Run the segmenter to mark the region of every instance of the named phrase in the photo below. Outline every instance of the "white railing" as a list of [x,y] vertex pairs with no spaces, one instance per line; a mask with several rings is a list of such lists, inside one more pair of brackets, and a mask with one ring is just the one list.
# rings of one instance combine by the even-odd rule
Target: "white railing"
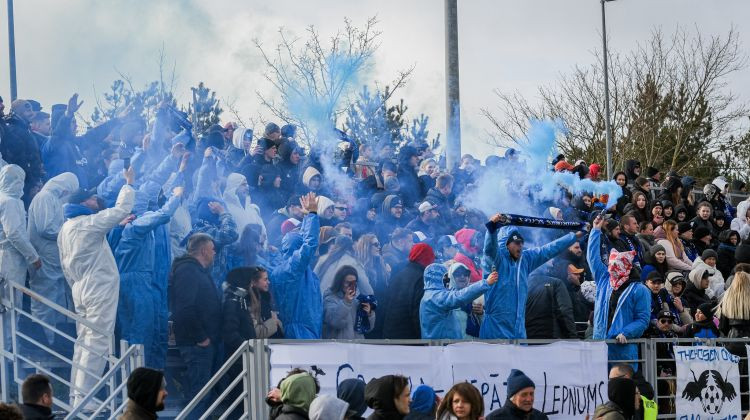
[[[58,384],[68,390],[67,395],[54,395],[53,406],[70,414],[65,418],[89,418],[90,413],[83,415],[80,410],[87,405],[98,407],[94,411],[98,414],[105,412],[115,415],[122,406],[120,402],[126,399],[124,388],[128,376],[133,369],[143,365],[143,353],[142,346],[127,346],[126,342],[121,342],[122,357],[118,358],[115,353],[115,339],[112,331],[106,331],[77,314],[22,285],[0,278],[0,302],[2,313],[2,322],[0,326],[0,397],[3,401],[10,401],[10,388],[16,386],[19,396],[26,372],[42,373],[50,377],[54,386]],[[23,308],[21,296],[26,296],[62,317],[68,322],[84,325],[107,338],[108,344],[106,353],[99,352],[82,343],[80,345],[107,361],[108,369],[106,374],[94,372],[74,362],[72,358],[62,353],[71,353],[76,337],[41,319]],[[78,408],[72,406],[68,398],[76,386],[70,381],[70,370],[74,367],[97,381],[96,387],[89,391]],[[22,320],[28,321],[27,325],[40,327],[54,334],[54,347],[43,339],[35,338],[31,331],[21,327]],[[103,400],[96,398],[96,394],[105,388],[107,397]]]

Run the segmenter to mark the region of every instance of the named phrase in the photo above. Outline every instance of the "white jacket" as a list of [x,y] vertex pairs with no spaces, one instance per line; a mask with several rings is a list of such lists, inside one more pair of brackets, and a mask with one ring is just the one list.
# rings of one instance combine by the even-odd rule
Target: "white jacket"
[[750,207],[750,201],[744,200],[738,204],[737,209],[737,217],[733,219],[730,226],[731,230],[735,230],[739,233],[740,237],[743,241],[747,239],[750,234],[750,224],[749,224],[746,216],[747,212]]
[[249,196],[244,199],[244,203],[241,203],[237,191],[241,184],[246,181],[246,177],[238,173],[230,173],[227,178],[225,189],[222,198],[226,205],[226,210],[230,213],[236,224],[238,233],[241,234],[246,226],[250,224],[260,225],[264,238],[266,234],[266,229],[257,204],[252,204]]
[[701,257],[697,257],[693,264],[693,269],[703,266],[709,273],[709,286],[706,290],[706,294],[710,299],[715,297],[720,301],[725,291],[725,280],[722,274],[718,269],[711,267],[702,260]]
[[0,172],[0,277],[22,284],[24,283],[28,266],[40,258],[28,238],[26,227],[26,212],[22,201],[25,173],[22,168],[13,164],[1,167]]
[[124,185],[119,192],[115,206],[91,215],[84,215],[72,218],[64,223],[57,239],[63,271],[67,281],[72,285],[78,282],[90,282],[100,285],[98,288],[101,293],[111,293],[111,284],[115,283],[119,288],[119,277],[117,265],[106,237],[109,231],[120,223],[131,211],[134,205],[135,191],[130,185]]

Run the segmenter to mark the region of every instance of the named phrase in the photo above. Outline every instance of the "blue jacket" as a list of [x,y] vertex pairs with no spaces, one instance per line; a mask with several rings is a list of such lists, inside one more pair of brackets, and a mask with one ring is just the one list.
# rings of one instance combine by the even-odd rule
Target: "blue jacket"
[[480,338],[487,339],[526,339],[525,320],[525,313],[528,290],[527,280],[530,273],[544,263],[569,247],[577,240],[575,233],[570,233],[552,242],[541,247],[524,249],[518,261],[513,260],[505,244],[509,236],[518,230],[514,227],[504,227],[500,230],[496,224],[487,223],[488,232],[485,239],[482,267],[484,273],[489,274],[494,266],[499,275],[498,283],[485,293],[485,313],[480,330]]
[[421,300],[419,312],[420,317],[421,333],[423,339],[462,339],[466,324],[462,325],[454,310],[470,303],[491,288],[484,279],[460,290],[446,289],[443,283],[443,277],[447,270],[443,264],[432,264],[425,269],[424,276],[424,294]]
[[[608,270],[595,251],[599,249],[601,238],[601,229],[595,229],[590,232],[587,253],[587,259],[596,283],[596,295],[594,315],[593,338],[598,340],[613,339],[622,334],[628,339],[637,339],[641,337],[648,326],[651,313],[651,292],[640,282],[631,283],[621,294],[611,325],[607,329],[609,309],[609,303],[613,290],[610,284],[610,276]],[[609,360],[636,360],[638,356],[638,347],[634,344],[610,344],[609,349]],[[638,368],[634,363],[634,368]]]
[[312,213],[305,216],[301,225],[300,233],[291,232],[284,236],[282,243],[282,251],[284,255],[284,259],[281,264],[274,268],[270,277],[272,292],[278,307],[280,318],[284,325],[286,338],[297,339],[320,339],[322,335],[323,311],[322,294],[320,288],[320,282],[310,266],[318,246],[319,228],[319,219],[317,214]]

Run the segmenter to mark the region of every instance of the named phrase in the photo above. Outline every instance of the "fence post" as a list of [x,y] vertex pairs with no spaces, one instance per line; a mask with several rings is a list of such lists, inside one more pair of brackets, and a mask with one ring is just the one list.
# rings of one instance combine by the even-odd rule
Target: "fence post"
[[255,393],[253,393],[253,379],[255,376],[255,366],[253,341],[247,340],[244,345],[246,347],[242,354],[242,363],[245,374],[243,378],[243,386],[245,394],[244,401],[244,412],[249,415],[252,411],[257,402],[253,401],[255,398]]

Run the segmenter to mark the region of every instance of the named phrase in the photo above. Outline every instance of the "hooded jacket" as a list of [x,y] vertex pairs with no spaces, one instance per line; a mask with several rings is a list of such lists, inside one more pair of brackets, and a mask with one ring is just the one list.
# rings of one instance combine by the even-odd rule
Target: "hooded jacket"
[[688,275],[689,281],[681,297],[685,306],[690,308],[691,316],[695,317],[695,311],[701,304],[708,303],[716,303],[707,294],[705,289],[701,289],[702,276],[711,269],[709,266],[703,263],[694,268]]
[[633,159],[625,161],[625,172],[628,179],[628,183],[633,183],[640,175],[636,175],[634,171],[636,167],[641,167],[640,161]]
[[366,419],[371,420],[400,420],[404,418],[404,415],[400,414],[396,408],[394,399],[396,395],[394,377],[392,374],[371,380],[365,387],[365,399],[368,406],[375,411]]
[[310,212],[303,220],[299,232],[289,232],[282,240],[283,261],[270,274],[271,289],[279,310],[279,315],[285,327],[285,334],[286,338],[309,339],[320,339],[322,335],[323,311],[322,297],[319,280],[310,266],[318,245],[319,231],[320,227],[318,215]]
[[156,414],[157,410],[156,404],[158,395],[163,383],[163,373],[156,370],[145,368],[138,368],[129,376],[127,385],[129,402],[123,414],[118,420],[149,420],[158,418]]
[[241,233],[247,225],[251,224],[260,225],[262,233],[266,234],[266,228],[257,205],[253,204],[249,195],[241,200],[237,192],[243,182],[246,182],[246,178],[242,175],[238,173],[230,173],[226,180],[226,186],[222,198],[226,205],[226,209],[231,215],[236,225],[237,232]]
[[442,280],[447,271],[443,264],[431,264],[424,270],[424,294],[421,300],[419,312],[421,332],[421,339],[462,339],[465,326],[461,324],[454,311],[470,303],[491,288],[484,279],[459,290],[446,289]]
[[748,209],[750,209],[750,200],[744,200],[738,204],[736,213],[737,217],[733,219],[730,226],[732,230],[739,232],[740,237],[743,241],[747,239],[750,234],[750,221],[748,221],[746,216]]
[[311,404],[315,398],[316,390],[315,382],[312,376],[307,373],[299,373],[288,377],[281,382],[281,398],[282,402],[281,413],[276,419],[281,420],[307,419]]
[[367,404],[365,400],[365,387],[366,385],[364,381],[359,379],[347,379],[338,384],[337,394],[338,398],[349,403],[349,409],[354,412],[355,418],[361,418],[367,409]]
[[[587,259],[596,283],[596,302],[594,312],[594,329],[593,338],[598,340],[613,339],[622,334],[628,339],[635,339],[640,338],[648,326],[651,312],[651,293],[641,282],[630,282],[620,294],[611,323],[609,325],[610,301],[613,291],[610,281],[610,272],[599,257],[597,251],[599,249],[602,233],[600,229],[593,229],[590,234],[587,251]],[[635,360],[638,356],[638,346],[633,344],[609,344],[608,351],[610,360]]]
[[376,235],[381,243],[388,243],[390,235],[396,228],[405,226],[408,222],[408,217],[405,207],[400,218],[393,217],[390,210],[398,204],[403,204],[401,198],[397,195],[393,194],[387,196],[383,202],[380,213],[377,218],[376,227]]
[[23,171],[19,166],[11,164],[0,168],[0,276],[20,284],[24,284],[28,265],[38,260],[39,256],[29,240],[26,228],[26,213],[22,200],[25,175]]
[[348,403],[330,395],[320,395],[314,399],[310,406],[309,413],[309,420],[344,420],[346,414],[348,409]]
[[454,261],[465,265],[470,271],[470,282],[473,283],[482,279],[482,268],[477,268],[473,259],[466,254],[468,254],[467,250],[472,250],[475,255],[479,253],[480,250],[471,245],[471,241],[477,231],[473,229],[464,228],[456,232],[455,237],[457,242],[462,245],[462,250],[457,253],[454,257]]
[[[501,229],[499,225],[490,222],[486,225],[488,232],[485,237],[482,264],[483,271],[488,274],[492,272],[494,267],[499,275],[499,282],[485,294],[485,312],[480,331],[480,338],[490,339],[507,338],[526,338],[526,302],[528,291],[527,280],[530,273],[543,264],[572,245],[577,239],[575,233],[570,233],[552,242],[541,247],[523,249],[520,257],[517,261],[512,258],[506,244],[508,238],[518,230],[514,227],[505,227]],[[598,256],[598,251],[593,254]]]

